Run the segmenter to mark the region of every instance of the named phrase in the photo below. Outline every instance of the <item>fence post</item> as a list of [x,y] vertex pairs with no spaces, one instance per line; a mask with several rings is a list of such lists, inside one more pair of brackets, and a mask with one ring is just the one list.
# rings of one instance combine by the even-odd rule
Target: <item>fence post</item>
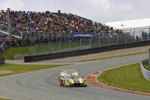
[[82,39],[80,39],[80,48],[81,50],[82,40]]
[[118,33],[117,35],[117,45],[118,43]]
[[99,37],[99,47],[100,45],[100,35]]
[[92,43],[92,38],[90,38],[90,48],[92,48],[92,44],[91,41]]
[[51,45],[50,40],[48,44],[49,52],[51,51]]
[[59,50],[61,50],[61,41],[59,41]]
[[127,45],[127,37],[125,37],[125,42]]
[[109,44],[109,35],[108,37],[108,46]]
[[72,40],[70,40],[70,48],[72,48]]
[[37,44],[36,47],[37,50],[36,51],[37,54],[39,50],[38,51],[39,47],[37,46],[40,44]]

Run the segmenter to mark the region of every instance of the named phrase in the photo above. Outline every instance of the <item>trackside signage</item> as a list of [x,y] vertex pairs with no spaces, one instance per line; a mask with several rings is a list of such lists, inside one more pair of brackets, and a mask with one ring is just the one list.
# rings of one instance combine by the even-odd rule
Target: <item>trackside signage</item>
[[93,38],[95,34],[96,33],[73,33],[73,37],[76,38]]

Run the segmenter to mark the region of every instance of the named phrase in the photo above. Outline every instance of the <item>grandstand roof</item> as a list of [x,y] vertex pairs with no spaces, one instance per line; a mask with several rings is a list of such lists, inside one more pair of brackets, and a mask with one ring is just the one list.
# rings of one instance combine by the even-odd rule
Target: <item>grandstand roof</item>
[[147,18],[143,19],[129,20],[122,21],[110,22],[106,23],[106,25],[119,29],[126,29],[139,28],[146,27],[150,27],[150,18]]

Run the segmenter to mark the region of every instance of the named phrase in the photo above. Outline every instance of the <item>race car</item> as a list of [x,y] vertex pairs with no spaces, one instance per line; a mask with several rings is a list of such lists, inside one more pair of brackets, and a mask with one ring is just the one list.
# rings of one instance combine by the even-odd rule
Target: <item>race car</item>
[[80,77],[81,76],[79,76],[77,71],[74,71],[76,72],[72,74],[72,70],[65,70],[65,74],[63,70],[63,75],[59,76],[59,80],[60,86],[70,87],[73,86],[81,86],[86,87],[87,85],[87,83],[85,79]]
[[60,72],[59,77],[66,76],[71,76],[69,75],[75,76],[79,76],[79,74],[76,69],[70,69],[68,70],[64,70]]
[[75,86],[82,86],[86,87],[87,85],[87,84],[86,80],[78,76],[62,76],[61,78],[60,76],[59,83],[60,81],[60,86],[66,86],[64,87]]

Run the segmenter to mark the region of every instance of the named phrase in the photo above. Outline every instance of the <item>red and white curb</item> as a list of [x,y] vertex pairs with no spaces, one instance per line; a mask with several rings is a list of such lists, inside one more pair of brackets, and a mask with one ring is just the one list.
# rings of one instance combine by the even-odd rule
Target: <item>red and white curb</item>
[[150,96],[150,93],[146,92],[142,92],[129,90],[125,89],[119,88],[105,84],[99,81],[97,81],[97,77],[101,74],[98,72],[96,73],[94,73],[86,77],[86,81],[90,84],[98,87],[107,89],[116,91],[121,92],[130,93],[139,95]]

